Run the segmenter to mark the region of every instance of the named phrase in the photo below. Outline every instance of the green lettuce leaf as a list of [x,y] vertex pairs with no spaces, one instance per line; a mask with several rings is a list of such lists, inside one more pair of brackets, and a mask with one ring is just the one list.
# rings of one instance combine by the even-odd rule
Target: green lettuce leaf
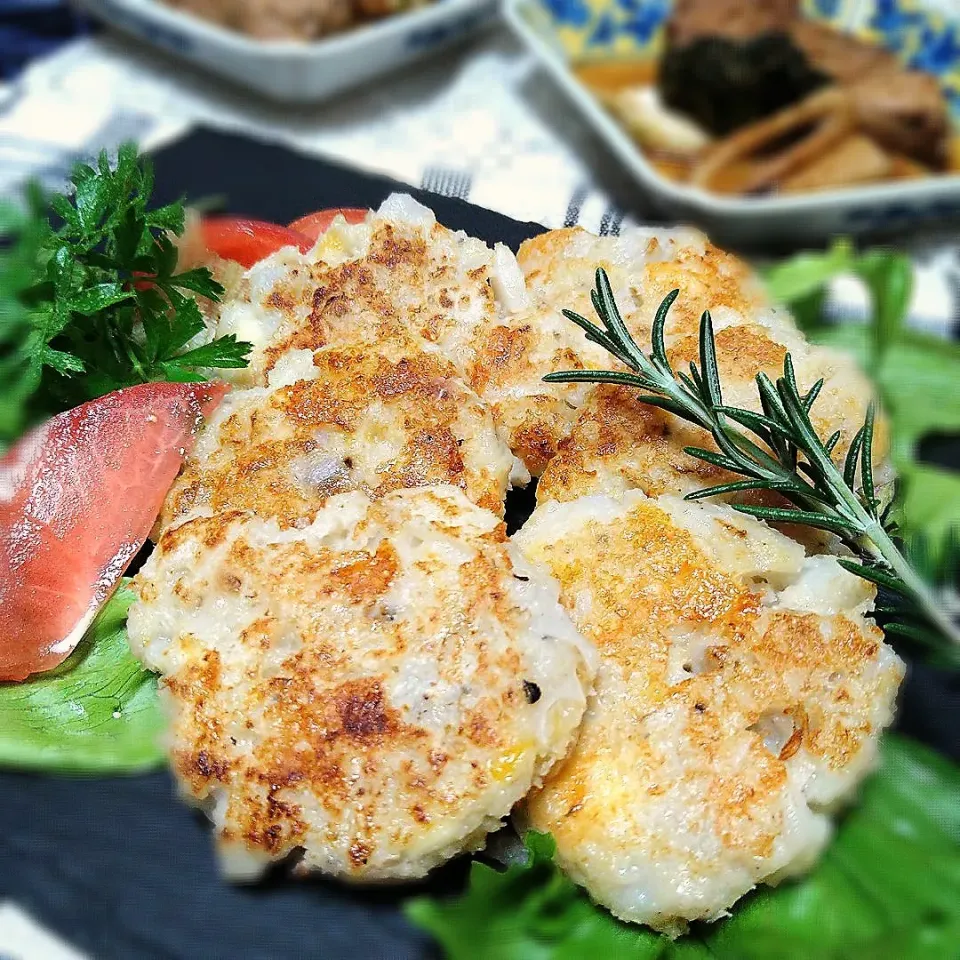
[[59,668],[21,683],[0,684],[0,766],[54,773],[85,774],[131,773],[147,770],[163,762],[164,755],[158,744],[163,722],[157,698],[155,677],[140,665],[128,648],[126,628],[127,611],[135,596],[125,583],[107,604],[73,654]]
[[475,861],[464,894],[451,899],[416,898],[406,906],[408,919],[437,938],[449,960],[578,960],[595,957],[622,960],[856,960],[956,960],[960,934],[960,769],[906,737],[889,735],[882,745],[880,770],[865,786],[860,804],[843,819],[835,839],[814,871],[806,879],[760,890],[737,906],[731,918],[712,925],[697,924],[690,934],[673,942],[641,927],[623,925],[587,898],[553,863],[554,842],[547,834],[527,834],[528,862],[501,871]]
[[850,351],[876,380],[890,420],[893,462],[903,481],[902,517],[906,534],[923,534],[935,541],[941,541],[960,524],[960,472],[917,461],[918,443],[929,434],[960,434],[960,345],[913,331],[902,331],[894,348],[888,351],[881,362],[871,369],[870,332],[862,325],[818,326],[809,332],[813,341]]
[[775,300],[786,304],[805,303],[809,298],[821,293],[829,282],[839,276],[856,273],[857,254],[849,238],[840,237],[825,251],[806,251],[788,258],[768,268],[765,273],[766,286]]
[[[947,470],[925,464],[914,463],[899,465],[904,481],[903,503],[901,509],[905,519],[905,528],[909,534],[920,533],[935,544],[943,544],[949,534],[956,535],[960,530],[960,472]],[[953,571],[956,575],[960,568]]]
[[848,238],[840,238],[824,252],[809,251],[794,256],[767,270],[766,277],[767,286],[775,300],[790,305],[799,324],[804,328],[824,322],[822,310],[827,284],[838,276],[851,275],[860,279],[868,290],[872,312],[869,326],[871,356],[878,362],[898,340],[904,328],[913,288],[913,266],[909,256],[879,247],[858,255]]
[[617,921],[608,911],[596,907],[554,863],[555,843],[550,835],[530,831],[524,838],[528,856],[526,864],[513,864],[502,872],[476,861],[471,865],[467,889],[461,898],[445,901],[417,897],[406,905],[405,913],[412,922],[434,935],[452,960],[577,960],[588,957],[651,960],[661,955],[663,940],[643,928],[631,928]]
[[852,353],[864,368],[876,381],[891,416],[897,449],[902,457],[912,454],[918,441],[928,434],[935,432],[950,433],[960,431],[960,390],[957,385],[960,374],[960,344],[911,330],[901,331],[880,363],[872,362],[870,329],[860,324],[843,324],[815,328],[809,331],[811,338],[816,342],[840,348]]

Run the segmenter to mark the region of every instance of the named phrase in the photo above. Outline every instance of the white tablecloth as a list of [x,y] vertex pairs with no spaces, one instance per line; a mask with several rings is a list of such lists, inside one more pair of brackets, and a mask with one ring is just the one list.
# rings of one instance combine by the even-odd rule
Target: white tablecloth
[[[0,195],[13,193],[29,177],[38,176],[50,187],[61,185],[74,159],[132,137],[149,147],[178,136],[197,123],[244,131],[439,192],[460,197],[519,219],[555,227],[577,223],[597,233],[618,232],[626,223],[644,219],[644,197],[536,66],[531,56],[502,28],[494,28],[462,47],[322,105],[289,110],[258,99],[176,60],[124,39],[106,36],[79,41],[33,66],[0,99]],[[960,296],[960,267],[955,234],[943,230],[900,240],[914,254],[918,274],[910,322],[935,332],[956,335]],[[856,316],[863,309],[863,291],[852,281],[835,285],[830,310]]]
[[44,175],[55,182],[64,169],[65,152],[83,153],[133,135],[149,146],[177,135],[195,122],[241,130],[434,190],[468,197],[471,201],[518,218],[556,226],[570,219],[595,230],[619,217],[602,184],[589,173],[590,156],[580,156],[580,143],[569,139],[569,109],[536,74],[534,63],[505,32],[495,29],[468,46],[411,67],[382,84],[377,83],[316,107],[288,109],[257,99],[181,63],[120,38],[104,37],[77,42],[27,70],[0,120],[0,192],[11,188],[49,155],[51,165]]

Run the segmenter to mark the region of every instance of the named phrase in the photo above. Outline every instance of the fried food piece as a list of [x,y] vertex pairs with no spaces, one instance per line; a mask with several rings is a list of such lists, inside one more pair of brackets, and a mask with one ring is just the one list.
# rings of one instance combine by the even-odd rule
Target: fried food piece
[[692,919],[716,919],[758,882],[772,882],[808,869],[823,848],[831,832],[830,815],[874,764],[880,731],[890,723],[903,666],[865,614],[873,605],[873,587],[843,570],[832,556],[805,557],[799,544],[728,508],[630,492],[617,499],[601,496],[541,506],[515,538],[524,554],[560,580],[561,600],[585,636],[596,644],[601,660],[596,686],[575,750],[528,800],[522,822],[554,835],[561,867],[616,915],[675,935]]
[[[701,313],[710,308],[717,329],[739,322],[757,312],[757,322],[770,327],[793,326],[788,314],[774,311],[752,269],[741,259],[714,246],[699,230],[687,227],[671,228],[631,228],[620,236],[597,237],[580,228],[549,231],[521,244],[517,259],[527,281],[528,295],[538,309],[556,311],[567,308],[595,320],[590,298],[598,266],[606,269],[623,318],[641,346],[648,348],[654,316],[664,297],[678,287],[682,293],[671,310],[664,334],[667,343],[698,332]],[[583,341],[583,334],[574,326],[574,333]]]
[[558,604],[556,584],[522,560],[497,517],[448,485],[392,492],[374,501],[358,491],[329,498],[308,527],[290,530],[241,510],[191,519],[166,531],[136,582],[139,598],[129,615],[130,646],[149,668],[161,673],[160,691],[170,717],[169,741],[173,768],[185,797],[203,808],[214,822],[222,864],[233,878],[255,878],[271,862],[299,854],[301,867],[356,881],[416,878],[461,851],[482,848],[485,837],[566,751],[581,721],[594,655]]
[[262,40],[314,40],[344,28],[355,20],[352,0],[162,0],[170,6],[188,11],[204,19]]
[[779,190],[783,193],[797,193],[879,181],[891,177],[894,171],[894,158],[868,137],[858,134],[854,134],[842,140],[824,155],[788,176],[779,183]]
[[931,74],[920,71],[898,68],[870,73],[850,87],[850,91],[859,124],[863,131],[888,150],[904,154],[937,171],[947,170],[951,135],[950,111],[940,80]]
[[872,73],[902,70],[896,56],[879,44],[867,42],[816,20],[797,16],[787,27],[790,37],[812,64],[824,73],[835,83],[847,86]]
[[273,367],[290,351],[375,342],[399,336],[418,337],[438,347],[463,375],[472,363],[479,335],[495,323],[500,309],[497,302],[509,303],[524,282],[512,254],[502,244],[494,251],[481,241],[438,225],[431,211],[404,195],[394,195],[362,223],[349,226],[339,217],[314,248],[305,254],[288,247],[251,268],[238,295],[222,306],[217,334],[233,333],[256,346],[249,367],[234,379],[242,384],[264,386]]
[[565,307],[596,321],[589,296],[598,266],[606,268],[622,315],[640,344],[648,349],[654,316],[664,296],[678,286],[682,292],[671,311],[666,330],[668,344],[697,333],[702,310],[711,309],[717,329],[749,320],[777,329],[792,329],[790,318],[771,309],[751,270],[739,259],[712,246],[698,230],[631,229],[619,237],[596,237],[580,228],[552,230],[522,244],[517,258],[526,278],[528,304],[493,327],[479,348],[477,360],[468,375],[476,391],[493,406],[495,416],[505,428],[511,447],[534,476],[542,472],[575,422],[578,410],[592,390],[589,384],[543,384],[543,375],[554,370],[609,368],[617,362],[602,348],[586,340],[581,330],[560,314]]
[[743,127],[711,147],[691,173],[690,182],[705,189],[721,192],[753,194],[773,190],[779,184],[816,163],[853,134],[855,119],[851,97],[840,88],[828,87],[816,91],[806,98],[756,122]]
[[161,525],[177,522],[192,511],[217,513],[234,509],[249,510],[265,518],[276,518],[282,527],[309,523],[326,497],[356,489],[377,497],[395,489],[442,483],[458,486],[474,502],[502,516],[506,492],[512,479],[522,483],[528,478],[497,431],[488,407],[462,382],[452,364],[428,344],[403,338],[370,345],[290,351],[273,368],[270,387],[236,391],[229,396],[203,432],[166,502]]
[[477,359],[468,372],[469,382],[490,405],[497,422],[504,431],[512,450],[532,475],[539,475],[556,453],[558,443],[570,430],[578,409],[593,388],[588,384],[545,384],[542,379],[545,373],[556,370],[599,368],[609,365],[606,351],[584,339],[581,332],[557,310],[546,308],[542,310],[530,309],[505,319],[492,328],[480,341]]
[[859,127],[888,150],[905,154],[935,169],[942,169],[945,165],[950,133],[949,109],[942,85],[935,75],[905,67],[894,54],[880,46],[841,32],[816,21],[799,18],[790,26],[790,36],[816,68],[849,91],[852,98]]
[[677,163],[691,163],[698,153],[710,143],[709,133],[682,112],[668,108],[656,87],[647,85],[632,85],[611,89],[595,88],[594,92],[624,126],[634,140],[645,149],[647,156],[654,158],[665,158]]
[[760,0],[747,4],[734,0],[675,0],[667,26],[667,40],[672,45],[681,46],[701,38],[727,37],[737,39],[748,39],[765,34],[787,30],[800,15],[800,0]]
[[374,18],[380,18],[416,9],[426,5],[430,0],[356,0],[354,7],[359,16]]
[[[640,402],[634,389],[610,385],[598,386],[584,405],[568,437],[560,443],[558,454],[545,469],[537,490],[538,502],[567,501],[592,493],[618,494],[629,489],[639,489],[651,497],[666,493],[683,495],[703,488],[742,479],[684,452],[688,446],[717,450],[709,433],[667,412]],[[842,458],[863,421],[874,393],[871,383],[848,354],[807,344],[798,332],[780,329],[775,340],[770,329],[757,325],[729,326],[716,333],[717,361],[726,404],[762,412],[754,376],[762,371],[775,381],[783,372],[784,357],[789,349],[802,393],[822,377],[825,383],[810,415],[816,430],[825,439],[840,431],[835,455]],[[888,458],[889,433],[885,418],[877,417],[873,457],[877,478],[882,485],[892,479]],[[667,351],[674,369],[686,370],[690,361],[698,361],[699,341],[692,335],[675,342]],[[779,503],[772,495],[739,494],[736,502]]]

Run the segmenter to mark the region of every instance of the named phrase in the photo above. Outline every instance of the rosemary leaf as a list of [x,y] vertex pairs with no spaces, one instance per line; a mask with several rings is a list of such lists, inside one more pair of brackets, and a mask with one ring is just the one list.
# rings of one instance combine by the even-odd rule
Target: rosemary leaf
[[872,458],[874,431],[874,406],[871,402],[868,408],[863,430],[863,441],[861,449],[861,482],[864,498],[872,515],[877,516],[875,497],[875,488],[873,474],[873,462]]
[[661,303],[656,313],[652,329],[652,355],[655,362],[664,370],[669,370],[670,366],[665,349],[664,333],[665,325],[669,310],[679,294],[679,289],[671,290]]
[[849,522],[820,513],[789,508],[780,508],[743,504],[733,504],[736,510],[754,517],[776,523],[785,523],[805,525],[825,530],[843,536],[855,529]]

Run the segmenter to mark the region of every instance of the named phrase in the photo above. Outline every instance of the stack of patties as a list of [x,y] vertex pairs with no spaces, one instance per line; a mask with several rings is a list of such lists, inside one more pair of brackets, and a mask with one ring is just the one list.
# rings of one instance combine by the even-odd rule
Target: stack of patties
[[593,653],[559,605],[555,583],[525,562],[506,537],[502,504],[512,477],[527,480],[483,404],[438,347],[446,323],[457,329],[481,320],[494,301],[487,279],[495,254],[480,242],[444,230],[414,204],[405,219],[402,202],[353,229],[339,222],[310,254],[283,250],[246,272],[220,310],[221,329],[235,329],[258,344],[254,363],[208,424],[166,504],[154,553],[137,580],[140,599],[129,614],[130,645],[158,673],[169,714],[172,763],[186,797],[202,805],[214,822],[225,867],[234,877],[256,877],[271,861],[292,857],[304,866],[358,881],[417,877],[460,851],[476,849],[570,746],[580,723],[593,673]]
[[[693,231],[634,230],[620,238],[597,238],[579,230],[553,231],[523,245],[519,256],[446,229],[409,197],[393,197],[361,224],[335,223],[309,254],[284,249],[243,274],[216,315],[218,330],[254,342],[253,361],[206,428],[166,504],[157,550],[138,580],[141,598],[130,614],[131,642],[156,671],[171,711],[171,752],[184,792],[209,811],[233,874],[255,875],[266,863],[296,853],[307,867],[354,879],[414,878],[461,850],[476,849],[519,800],[520,822],[554,833],[561,865],[616,915],[674,933],[689,919],[717,918],[758,881],[774,882],[811,865],[830,834],[830,814],[870,769],[903,669],[868,618],[874,591],[822,551],[837,544],[813,539],[817,552],[724,504],[688,503],[676,496],[729,478],[683,453],[685,445],[709,446],[709,436],[618,388],[541,382],[554,369],[609,368],[616,362],[559,313],[568,307],[592,318],[588,299],[597,266],[606,267],[626,322],[645,349],[662,297],[680,287],[665,333],[676,366],[694,358],[700,313],[711,309],[727,402],[759,409],[753,379],[758,369],[776,377],[789,349],[803,390],[825,378],[813,421],[845,451],[865,415],[870,386],[847,357],[807,345],[788,315],[772,308],[749,269]],[[540,477],[536,513],[510,543],[501,521],[506,490]]]
[[[809,868],[830,836],[829,814],[850,795],[875,761],[878,735],[891,720],[903,666],[866,615],[873,608],[874,588],[844,570],[832,556],[806,555],[800,543],[727,507],[673,497],[735,478],[683,452],[686,446],[713,447],[708,433],[638,399],[636,390],[618,386],[533,385],[517,359],[518,379],[543,408],[551,400],[570,412],[540,421],[555,454],[541,470],[535,513],[516,538],[526,556],[560,580],[562,602],[602,657],[594,693],[575,751],[526,805],[523,821],[555,835],[560,864],[616,915],[675,934],[693,919],[716,919],[759,881],[775,882]],[[869,383],[847,356],[807,344],[787,313],[773,309],[747,267],[693,231],[631,231],[621,238],[597,238],[575,229],[538,236],[520,250],[533,314],[571,308],[596,321],[588,300],[597,266],[607,269],[623,317],[638,343],[648,351],[654,315],[670,290],[681,290],[665,327],[666,348],[675,370],[697,359],[701,311],[711,310],[724,402],[760,411],[755,375],[782,376],[785,353],[792,354],[801,392],[825,379],[812,419],[822,438],[840,432],[835,454],[845,454],[872,397]],[[820,553],[838,545],[804,528],[793,531]],[[580,367],[596,366],[596,347],[570,343]],[[880,422],[875,454],[879,471],[885,471],[886,430]],[[569,323],[569,334],[584,343],[579,329]],[[600,365],[616,367],[615,358],[605,354]]]

